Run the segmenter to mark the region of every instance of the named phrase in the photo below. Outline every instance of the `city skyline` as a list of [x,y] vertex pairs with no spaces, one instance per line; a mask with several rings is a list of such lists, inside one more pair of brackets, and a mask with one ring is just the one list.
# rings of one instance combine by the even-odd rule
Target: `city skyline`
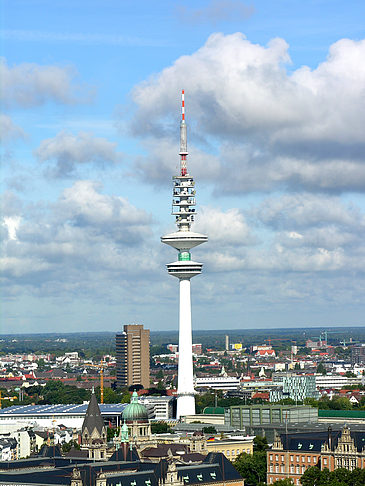
[[0,33],[3,60],[0,67],[3,90],[1,125],[3,172],[2,272],[3,283],[0,333],[94,331],[117,331],[124,323],[141,323],[152,331],[177,329],[176,282],[166,277],[164,266],[171,256],[170,250],[161,246],[159,236],[174,230],[169,211],[171,178],[180,162],[177,155],[180,93],[185,88],[192,172],[199,186],[195,231],[210,235],[208,244],[194,250],[194,259],[204,262],[204,273],[199,279],[199,292],[192,296],[194,329],[356,326],[365,325],[364,272],[365,251],[364,82],[365,35],[362,23],[365,11],[363,2],[280,2],[204,1],[140,3],[138,9],[131,2],[60,2],[1,0],[4,21]]

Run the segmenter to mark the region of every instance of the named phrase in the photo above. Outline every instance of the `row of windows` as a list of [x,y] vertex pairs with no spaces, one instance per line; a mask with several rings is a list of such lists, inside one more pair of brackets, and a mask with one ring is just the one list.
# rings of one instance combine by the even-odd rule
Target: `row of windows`
[[[307,462],[310,463],[311,461],[311,457],[312,457],[312,462],[315,463],[317,462],[317,457],[313,456],[308,456],[307,457]],[[300,462],[300,456],[301,458],[301,462],[304,463],[305,463],[305,456],[301,456],[297,455],[296,458],[296,462]],[[293,462],[294,462],[294,455],[291,455],[290,457],[290,461]],[[275,456],[275,462],[279,460],[279,455],[277,454]],[[270,461],[273,461],[274,459],[273,460],[274,455],[272,454],[270,454]],[[284,462],[284,455],[281,455],[281,462]]]
[[232,456],[238,455],[243,452],[245,452],[248,454],[250,454],[250,449],[248,448],[247,447],[246,452],[244,449],[240,450],[241,449],[234,450],[236,449],[228,450],[217,450],[217,452],[221,452],[227,456],[233,455]]
[[[290,473],[294,474],[304,474],[305,470],[310,467],[312,467],[308,465],[306,467],[305,465],[301,466],[297,465],[298,466],[290,465]],[[285,465],[283,464],[279,466],[278,464],[275,465],[271,464],[269,466],[269,472],[273,472],[280,473],[278,472],[285,473]]]

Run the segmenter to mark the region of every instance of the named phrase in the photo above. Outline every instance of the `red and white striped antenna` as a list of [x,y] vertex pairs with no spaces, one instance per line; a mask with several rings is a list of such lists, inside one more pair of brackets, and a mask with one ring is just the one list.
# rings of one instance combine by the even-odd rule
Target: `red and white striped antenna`
[[181,118],[180,131],[180,167],[182,176],[187,176],[187,166],[186,159],[188,154],[187,149],[187,129],[185,121],[185,105],[184,90],[182,90],[181,98],[182,104]]
[[181,98],[182,104],[182,121],[185,121],[185,105],[184,94],[184,90],[182,90],[182,94]]

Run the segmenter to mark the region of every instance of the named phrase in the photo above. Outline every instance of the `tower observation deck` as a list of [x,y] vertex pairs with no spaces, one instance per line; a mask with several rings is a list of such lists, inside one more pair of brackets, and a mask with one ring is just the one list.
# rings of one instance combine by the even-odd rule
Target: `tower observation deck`
[[160,238],[162,242],[171,246],[178,251],[178,260],[172,263],[167,264],[167,270],[169,274],[178,278],[180,291],[179,316],[179,349],[177,417],[195,414],[195,405],[193,375],[192,344],[191,306],[190,287],[190,279],[201,273],[203,264],[192,260],[190,250],[208,240],[207,236],[191,231],[191,226],[194,221],[196,200],[195,199],[195,183],[193,177],[189,175],[187,167],[187,128],[185,120],[185,114],[184,91],[182,91],[182,115],[180,127],[180,174],[173,177],[173,190],[172,213],[175,217],[178,230]]

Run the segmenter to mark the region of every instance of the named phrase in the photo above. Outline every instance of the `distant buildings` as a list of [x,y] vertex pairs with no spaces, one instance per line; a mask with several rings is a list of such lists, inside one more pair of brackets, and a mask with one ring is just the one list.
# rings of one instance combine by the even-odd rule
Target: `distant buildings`
[[241,405],[235,406],[225,409],[225,424],[241,430],[246,429],[251,426],[263,426],[272,424],[295,423],[314,423],[318,422],[318,410],[309,406],[279,405],[268,405]]
[[116,365],[117,387],[128,387],[134,385],[141,385],[145,388],[150,388],[150,331],[143,328],[143,325],[125,325],[122,333],[116,333]]
[[[0,410],[0,427],[1,431],[7,430],[15,430],[21,427],[44,427],[50,429],[62,425],[73,428],[80,429],[82,426],[88,404],[70,404],[66,405],[62,404],[50,405],[18,405],[5,408]],[[103,404],[100,406],[101,410],[101,415],[106,423],[111,423],[116,426],[120,425],[121,415],[127,404],[118,403],[120,404]]]
[[299,375],[292,373],[283,374],[275,373],[272,381],[278,385],[277,389],[270,391],[270,401],[275,402],[287,398],[297,401],[302,401],[307,398],[319,399],[320,395],[316,387],[316,377],[313,375]]
[[218,390],[237,390],[240,386],[240,377],[224,376],[209,376],[207,377],[197,377],[194,379],[195,387],[198,388],[208,388]]
[[[200,343],[193,344],[192,345],[192,351],[193,355],[201,355],[202,353],[202,344]],[[166,347],[170,352],[175,354],[178,353],[179,347],[177,344],[168,344]]]
[[357,364],[365,364],[365,344],[360,344],[362,345],[357,345],[352,347],[351,350],[351,361],[352,365]]

